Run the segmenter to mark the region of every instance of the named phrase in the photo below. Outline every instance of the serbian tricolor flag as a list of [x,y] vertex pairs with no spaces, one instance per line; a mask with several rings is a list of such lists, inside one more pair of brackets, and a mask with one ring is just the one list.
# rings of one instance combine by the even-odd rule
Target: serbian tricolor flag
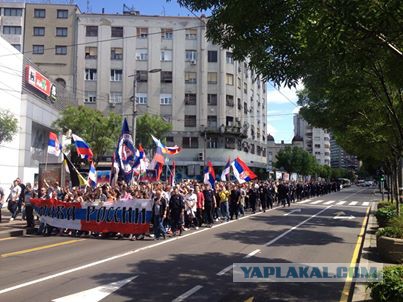
[[212,165],[211,161],[208,161],[207,167],[205,167],[204,174],[204,183],[206,184],[210,184],[212,188],[213,189],[214,189],[215,179],[215,174],[214,169]]
[[234,175],[240,184],[253,180],[257,177],[251,169],[238,157],[231,163],[233,170]]
[[97,183],[97,175],[95,167],[93,162],[91,162],[89,171],[88,180],[88,185],[92,187],[96,187]]
[[161,176],[165,160],[164,159],[162,151],[160,147],[157,147],[157,149],[153,159],[151,163],[151,168],[152,170],[156,170],[156,174],[155,181],[159,181]]
[[173,163],[170,175],[169,183],[172,187],[175,186],[175,182],[176,170],[176,164],[174,160]]
[[56,156],[59,156],[61,152],[61,146],[59,142],[58,138],[56,134],[52,132],[49,133],[48,148],[47,153],[50,154],[52,154]]
[[230,159],[228,159],[228,160],[225,167],[224,168],[224,169],[221,174],[221,181],[227,181],[227,175],[231,174],[230,173]]
[[93,153],[88,144],[80,137],[74,134],[72,134],[72,137],[74,141],[76,147],[77,153],[78,154],[83,158],[90,159],[92,159],[93,155]]
[[141,144],[139,144],[139,146],[137,150],[136,151],[136,157],[133,167],[136,169],[141,163],[141,161],[144,157],[145,159],[145,153],[143,148]]

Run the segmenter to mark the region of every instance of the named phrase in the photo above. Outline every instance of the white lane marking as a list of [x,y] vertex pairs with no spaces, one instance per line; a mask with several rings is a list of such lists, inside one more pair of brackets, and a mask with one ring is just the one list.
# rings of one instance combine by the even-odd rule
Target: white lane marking
[[265,244],[265,246],[269,246],[271,245],[289,233],[296,229],[310,220],[318,215],[319,215],[328,209],[332,207],[332,205],[330,205],[315,214],[314,214],[305,220],[298,224],[292,227],[292,228],[281,234]]
[[348,204],[351,206],[356,205],[358,202],[357,201],[353,201]]
[[325,200],[318,200],[311,203],[312,204],[318,204],[324,201]]
[[[0,290],[0,295],[5,293],[39,283],[62,276],[75,272],[89,268],[95,266],[118,259],[146,250],[162,245],[178,240],[181,240],[189,236],[192,236],[209,230],[211,228],[205,228],[179,237],[175,237],[158,243],[151,244],[147,246],[133,250],[100,260],[93,262],[80,266],[54,274],[33,280]],[[212,228],[217,228],[229,224],[238,220],[233,220],[228,222],[213,226]],[[241,217],[239,220],[265,213],[263,212],[257,212],[257,213]],[[281,207],[282,206],[278,206],[266,211],[266,213]]]
[[299,207],[299,209],[292,210],[284,214],[283,215],[283,216],[287,216],[295,212],[301,212],[302,211]]
[[172,300],[172,302],[179,302],[183,301],[190,296],[202,288],[204,286],[198,285],[197,285],[176,298],[177,299]]
[[229,271],[232,270],[233,266],[232,264],[228,266],[216,274],[217,276],[221,276],[225,274]]
[[355,217],[351,215],[349,216],[344,216],[336,215],[338,216],[334,216],[333,219],[348,219],[350,220],[355,218]]
[[369,206],[370,203],[368,202],[364,202],[363,201],[362,206]]
[[340,201],[336,204],[338,205],[342,205],[346,203],[346,201]]
[[311,201],[311,199],[305,199],[307,200],[303,200],[299,202],[301,204],[306,203]]
[[79,301],[92,302],[96,302],[100,301],[108,296],[117,290],[138,277],[137,275],[130,278],[115,282],[105,285],[99,286],[95,288],[83,291],[70,295],[52,300],[52,302],[75,302]]
[[331,204],[335,202],[334,200],[331,200],[326,202],[323,204],[327,205]]
[[257,249],[253,251],[249,253],[249,254],[244,257],[245,259],[249,258],[253,256],[261,251],[260,249]]

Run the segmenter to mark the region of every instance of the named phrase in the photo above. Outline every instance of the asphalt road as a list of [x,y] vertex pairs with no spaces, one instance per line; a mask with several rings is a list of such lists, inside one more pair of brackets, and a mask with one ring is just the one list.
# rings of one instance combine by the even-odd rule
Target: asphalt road
[[[319,197],[284,208],[280,207],[264,213],[259,213],[228,223],[217,224],[212,228],[185,232],[183,236],[161,241],[147,240],[139,241],[60,237],[22,237],[0,240],[0,302],[34,301],[55,301],[59,302],[78,301],[270,301],[339,301],[344,286],[344,282],[336,283],[233,283],[231,265],[237,262],[264,263],[350,263],[367,208],[374,199],[370,189],[352,187],[337,193]],[[340,219],[333,218],[340,215]]]

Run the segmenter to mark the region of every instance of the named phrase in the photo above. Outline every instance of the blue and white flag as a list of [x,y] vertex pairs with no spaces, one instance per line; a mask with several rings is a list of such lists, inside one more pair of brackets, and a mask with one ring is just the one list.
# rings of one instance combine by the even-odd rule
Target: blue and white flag
[[88,177],[88,185],[92,187],[96,187],[97,183],[97,173],[93,162],[91,162]]

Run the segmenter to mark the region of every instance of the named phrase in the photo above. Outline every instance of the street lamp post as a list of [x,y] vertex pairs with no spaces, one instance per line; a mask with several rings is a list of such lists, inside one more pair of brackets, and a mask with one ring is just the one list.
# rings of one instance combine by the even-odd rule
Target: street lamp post
[[204,167],[206,167],[206,161],[207,155],[206,157],[207,153],[206,155],[207,149],[207,131],[206,126],[202,125],[201,126],[203,133],[204,137],[203,152]]
[[[129,75],[128,77],[133,77],[133,95],[132,114],[132,134],[133,142],[135,145],[136,141],[136,122],[137,112],[136,93],[136,84],[138,80],[138,76],[136,70],[133,75]],[[158,68],[159,69],[152,69],[147,72],[149,73],[154,73],[161,72],[162,69]]]

